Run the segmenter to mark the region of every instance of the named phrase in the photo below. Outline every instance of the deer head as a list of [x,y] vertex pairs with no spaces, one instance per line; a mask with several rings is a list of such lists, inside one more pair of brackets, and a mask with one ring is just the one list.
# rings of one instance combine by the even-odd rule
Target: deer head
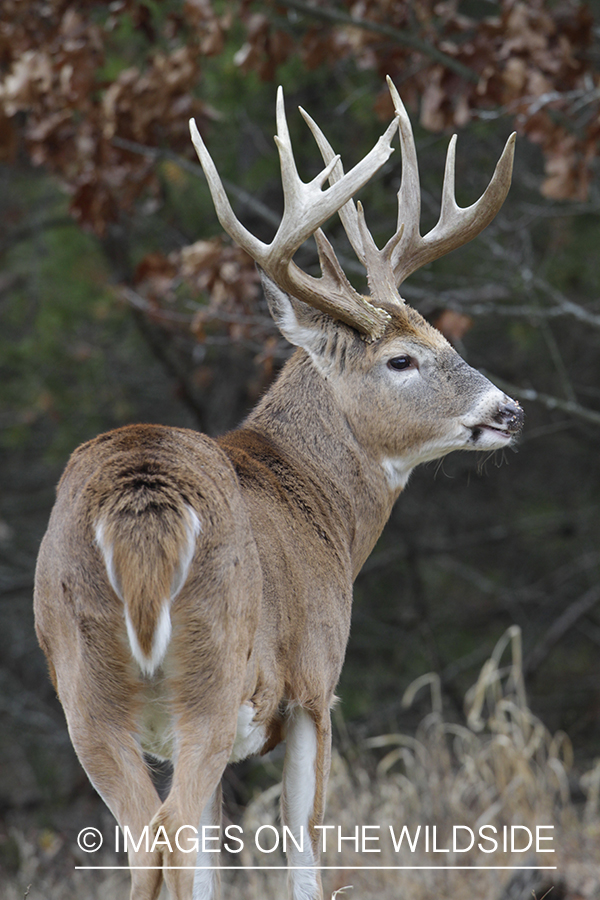
[[[259,267],[271,314],[285,338],[306,351],[318,371],[328,380],[340,406],[364,446],[372,446],[394,490],[403,487],[413,467],[455,449],[493,450],[507,445],[522,426],[523,410],[480,374],[468,366],[444,338],[401,298],[398,288],[413,271],[473,239],[492,221],[506,198],[512,174],[515,134],[510,135],[485,194],[466,209],[456,205],[454,182],[456,135],[451,139],[446,160],[440,217],[433,230],[420,236],[420,188],[416,149],[408,115],[393,83],[388,79],[396,117],[370,152],[348,174],[319,127],[304,110],[300,110],[314,136],[326,168],[307,185],[300,179],[294,160],[280,87],[277,98],[277,134],[275,138],[280,157],[284,200],[283,219],[271,244],[265,244],[249,233],[233,213],[214,164],[192,120],[190,124],[193,142],[207,178],[220,223],[230,236],[253,257]],[[363,206],[351,198],[391,156],[391,139],[399,132],[403,167],[398,199],[397,230],[382,249],[378,248],[366,224]],[[336,211],[339,215],[348,238],[366,273],[371,296],[362,296],[352,287],[320,226]],[[318,279],[300,270],[292,259],[297,249],[312,234],[316,241],[322,273]]]

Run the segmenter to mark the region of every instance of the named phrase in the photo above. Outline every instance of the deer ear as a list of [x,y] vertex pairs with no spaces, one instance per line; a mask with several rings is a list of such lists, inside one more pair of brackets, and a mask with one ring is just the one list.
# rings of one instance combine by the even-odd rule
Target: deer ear
[[328,316],[317,311],[303,302],[298,300],[285,292],[263,271],[259,268],[263,289],[273,320],[284,337],[292,344],[305,350],[314,358],[322,355],[326,340],[326,332],[333,325],[333,320]]

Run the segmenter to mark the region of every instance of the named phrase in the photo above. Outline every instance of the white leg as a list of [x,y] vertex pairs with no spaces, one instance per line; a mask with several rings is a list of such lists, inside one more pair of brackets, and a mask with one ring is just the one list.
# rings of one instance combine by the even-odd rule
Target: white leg
[[[289,866],[314,866],[318,864],[314,827],[321,824],[321,811],[317,810],[318,821],[315,821],[315,806],[322,807],[321,803],[315,804],[315,799],[322,796],[324,787],[323,767],[320,763],[323,757],[319,747],[319,733],[313,717],[306,709],[296,708],[289,715],[286,742],[286,750],[283,776],[282,819],[301,849],[297,848],[288,835],[287,842],[287,856]],[[289,873],[289,883],[293,900],[318,900],[322,896],[319,871],[315,869],[291,869]]]
[[[193,891],[193,900],[216,900],[219,894],[219,872],[213,868],[200,868],[204,867],[215,867],[219,865],[220,853],[216,851],[220,846],[221,804],[222,800],[221,784],[219,784],[203,811],[198,828],[198,835],[199,847],[195,863],[197,868],[194,874]],[[203,849],[203,826],[218,826],[209,828],[206,832],[205,849]]]

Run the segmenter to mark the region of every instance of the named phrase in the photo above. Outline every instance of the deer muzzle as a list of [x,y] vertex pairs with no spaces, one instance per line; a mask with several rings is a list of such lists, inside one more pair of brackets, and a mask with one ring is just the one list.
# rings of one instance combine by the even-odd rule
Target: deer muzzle
[[524,420],[524,413],[518,402],[499,391],[495,391],[497,399],[486,409],[480,411],[474,423],[467,426],[471,432],[471,446],[480,450],[499,449],[510,444],[521,431]]
[[498,424],[499,428],[510,433],[512,435],[516,435],[521,431],[524,421],[524,412],[520,405],[516,401],[510,400],[501,407],[493,418],[494,422]]

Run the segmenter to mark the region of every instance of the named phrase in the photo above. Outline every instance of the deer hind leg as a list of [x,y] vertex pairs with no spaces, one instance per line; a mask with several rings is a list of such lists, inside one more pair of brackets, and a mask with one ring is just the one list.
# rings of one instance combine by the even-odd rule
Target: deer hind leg
[[131,869],[131,900],[156,900],[160,893],[163,877],[161,869],[162,861],[159,851],[151,852],[152,838],[149,824],[160,805],[160,800],[149,775],[140,747],[128,729],[119,726],[104,717],[94,724],[96,710],[86,707],[85,699],[80,693],[76,716],[70,716],[69,703],[64,703],[72,741],[78,756],[91,782],[115,817],[122,829],[128,828],[128,858]]
[[[222,817],[222,788],[220,782],[203,811],[199,826],[199,845],[195,863],[196,867],[193,884],[193,900],[203,900],[219,896],[220,888],[220,874],[218,868],[220,854],[214,851],[220,845],[220,829]],[[203,844],[202,836],[205,826],[208,830],[208,837],[215,836],[218,840],[209,840]]]
[[169,847],[163,853],[164,879],[173,900],[216,900],[220,890],[218,868],[220,853],[221,795],[221,779],[234,742],[237,711],[234,705],[228,715],[221,710],[178,725],[177,747],[172,786],[168,797],[156,812],[151,824],[152,832]]
[[[286,748],[283,776],[282,807],[282,821],[290,830],[296,842],[288,840],[287,845],[288,863],[290,867],[307,867],[319,865],[320,832],[315,829],[323,822],[326,789],[330,765],[331,739],[331,727],[328,709],[321,717],[304,708],[295,708],[289,714],[287,725]],[[293,900],[322,900],[321,876],[318,868],[290,868],[289,875],[290,892]]]
[[[206,868],[195,870],[196,859],[190,848],[191,828],[198,830],[198,841],[202,841],[202,826],[220,824],[220,781],[233,751],[238,724],[238,712],[243,703],[261,590],[260,571],[255,548],[247,543],[247,536],[236,532],[249,529],[242,509],[237,521],[214,524],[214,532],[206,532],[206,540],[220,549],[197,559],[193,577],[174,603],[172,611],[172,636],[166,661],[169,681],[170,707],[174,729],[174,771],[169,795],[154,816],[152,829],[168,838],[172,851],[163,853],[165,882],[173,900],[214,900],[220,889],[216,871]],[[202,854],[200,865],[218,864],[220,840],[206,840],[206,846],[213,852]],[[207,837],[216,837],[221,832],[217,828],[205,830]]]

